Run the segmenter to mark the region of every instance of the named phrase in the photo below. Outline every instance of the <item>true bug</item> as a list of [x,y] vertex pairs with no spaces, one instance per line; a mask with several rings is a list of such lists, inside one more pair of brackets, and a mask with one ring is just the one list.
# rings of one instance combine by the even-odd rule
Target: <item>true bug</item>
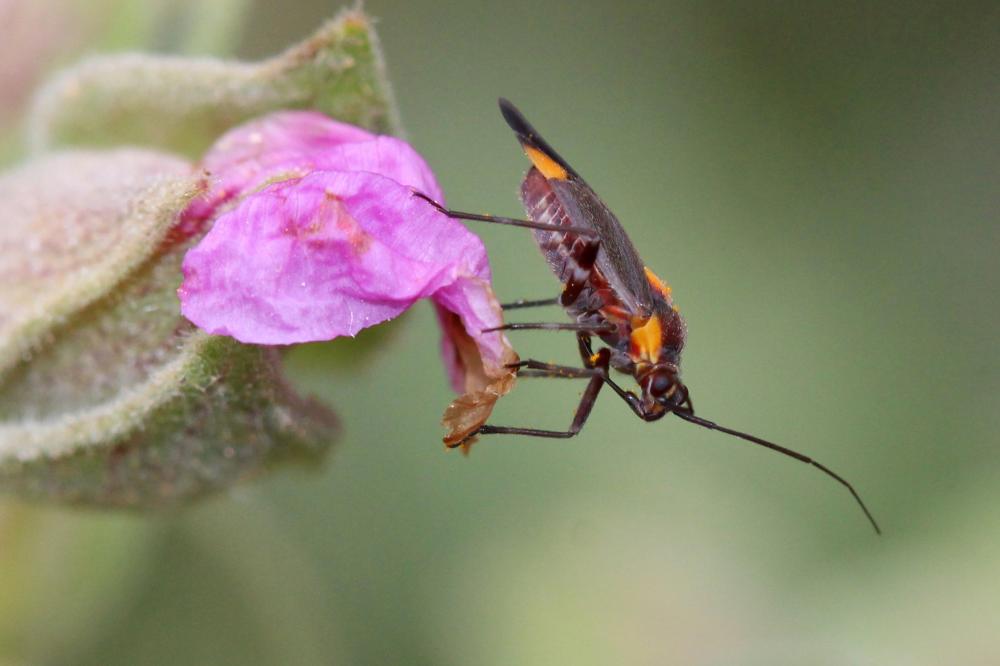
[[[689,392],[679,377],[679,362],[685,336],[684,322],[671,300],[671,289],[645,266],[619,221],[578,173],[550,146],[509,100],[499,99],[502,116],[510,126],[532,164],[521,185],[521,197],[530,220],[475,214],[447,209],[423,194],[415,193],[450,217],[531,228],[547,263],[565,287],[558,298],[508,303],[502,307],[509,309],[561,304],[574,321],[570,323],[511,323],[493,330],[521,330],[534,329],[575,331],[583,364],[582,369],[525,359],[515,365],[519,376],[589,378],[588,383],[569,429],[562,431],[483,424],[474,435],[515,434],[552,438],[569,438],[581,432],[602,387],[607,384],[645,421],[655,421],[670,413],[688,422],[746,440],[814,466],[846,487],[856,500],[877,533],[882,531],[853,486],[844,478],[808,456],[757,437],[724,427],[695,415]],[[610,368],[633,377],[641,388],[639,394],[623,389],[609,375]],[[596,336],[606,345],[594,352],[592,337]]]

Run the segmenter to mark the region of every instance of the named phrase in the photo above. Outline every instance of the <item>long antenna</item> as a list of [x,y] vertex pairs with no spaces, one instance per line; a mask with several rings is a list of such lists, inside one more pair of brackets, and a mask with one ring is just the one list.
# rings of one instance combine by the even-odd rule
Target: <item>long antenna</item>
[[675,415],[687,421],[708,429],[719,431],[746,440],[816,467],[829,476],[836,480],[848,489],[862,509],[877,534],[882,535],[881,529],[859,495],[848,481],[822,464],[805,455],[746,433],[726,428],[706,419],[701,418],[689,413],[680,411],[673,411]]

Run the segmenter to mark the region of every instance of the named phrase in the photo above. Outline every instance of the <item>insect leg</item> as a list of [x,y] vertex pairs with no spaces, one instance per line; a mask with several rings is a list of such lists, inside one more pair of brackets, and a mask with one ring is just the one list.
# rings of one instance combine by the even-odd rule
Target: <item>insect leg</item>
[[490,328],[482,329],[482,333],[492,332],[502,330],[567,330],[599,334],[611,332],[614,330],[611,326],[604,324],[564,323],[529,322],[527,323],[512,323]]
[[599,369],[591,368],[583,368],[546,363],[532,359],[525,359],[515,363],[509,364],[505,367],[519,370],[518,377],[550,377],[573,378],[589,378],[601,373]]
[[[654,420],[662,417],[661,413],[649,414],[643,407],[641,399],[634,392],[625,390],[610,378],[606,376],[605,381],[632,410],[635,414],[644,420]],[[599,359],[600,353],[594,354],[592,347],[590,335],[583,332],[578,332],[577,336],[579,351],[585,367],[594,367],[594,363]]]
[[[573,262],[568,260],[561,273],[566,286],[558,299],[531,301],[518,301],[501,307],[527,307],[556,304],[569,306],[575,302],[590,281],[600,247],[600,240],[585,241],[582,249]],[[513,323],[491,329],[484,329],[483,333],[498,330],[526,330],[531,329],[554,330],[572,330],[581,333],[611,333],[616,328],[610,323],[578,323]],[[584,359],[586,364],[591,353]]]
[[560,305],[560,297],[553,297],[555,298],[532,300],[520,299],[512,302],[504,303],[499,306],[504,310],[544,306]]
[[659,413],[655,416],[648,414],[643,407],[641,400],[635,393],[626,390],[622,388],[616,383],[609,379],[606,381],[621,399],[632,409],[635,414],[644,420],[654,420],[660,417]]
[[508,225],[563,233],[569,231],[585,237],[597,237],[597,232],[589,228],[570,225],[539,223],[534,221],[499,216],[470,213],[452,210],[446,208],[423,193],[418,191],[413,191],[413,195],[427,202],[440,212],[451,218],[462,219]]
[[[607,350],[602,350],[600,358],[581,399],[569,428],[564,431],[547,430],[531,428],[484,425],[469,436],[488,434],[508,434],[532,436],[548,438],[570,438],[579,433],[591,412],[601,388],[607,380],[607,376],[610,354]],[[464,441],[452,446],[460,446]]]
[[[562,279],[567,283],[559,299],[531,301],[518,301],[501,307],[527,307],[557,304],[568,306],[575,302],[590,280],[600,246],[600,240],[593,240],[584,242],[583,248],[572,262],[568,261],[562,271]],[[608,323],[513,323],[490,329],[484,329],[483,333],[499,330],[571,330],[584,333],[611,333],[615,327]]]
[[582,331],[577,332],[578,349],[583,363],[585,367],[594,367],[595,355],[592,348],[591,337],[589,333]]
[[482,435],[487,434],[511,434],[551,438],[569,438],[578,434],[589,416],[595,403],[599,392],[604,382],[602,376],[594,375],[587,386],[569,429],[565,431],[558,431],[530,428],[499,426],[485,425],[481,426],[476,434]]

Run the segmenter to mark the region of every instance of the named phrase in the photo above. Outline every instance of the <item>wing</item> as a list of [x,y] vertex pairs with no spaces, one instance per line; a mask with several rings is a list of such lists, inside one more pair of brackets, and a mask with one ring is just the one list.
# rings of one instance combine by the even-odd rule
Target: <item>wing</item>
[[[600,237],[601,247],[595,264],[620,301],[635,314],[651,315],[663,300],[650,284],[638,253],[616,217],[579,175],[548,144],[509,101],[500,99],[502,115],[514,131],[526,154],[534,165],[526,176],[521,189],[521,197],[529,217],[540,222],[591,227]],[[556,232],[535,230],[534,235],[551,267],[559,277],[566,257],[570,255],[575,236]]]

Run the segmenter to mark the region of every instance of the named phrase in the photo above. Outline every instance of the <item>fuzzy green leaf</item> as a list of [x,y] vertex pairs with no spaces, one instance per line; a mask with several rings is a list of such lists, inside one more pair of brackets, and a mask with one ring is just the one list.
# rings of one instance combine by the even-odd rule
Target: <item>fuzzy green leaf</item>
[[102,297],[121,277],[145,261],[175,223],[177,213],[198,190],[190,165],[182,159],[148,151],[121,150],[110,153],[74,152],[41,159],[0,176],[0,375],[27,355],[52,329],[74,312]]

